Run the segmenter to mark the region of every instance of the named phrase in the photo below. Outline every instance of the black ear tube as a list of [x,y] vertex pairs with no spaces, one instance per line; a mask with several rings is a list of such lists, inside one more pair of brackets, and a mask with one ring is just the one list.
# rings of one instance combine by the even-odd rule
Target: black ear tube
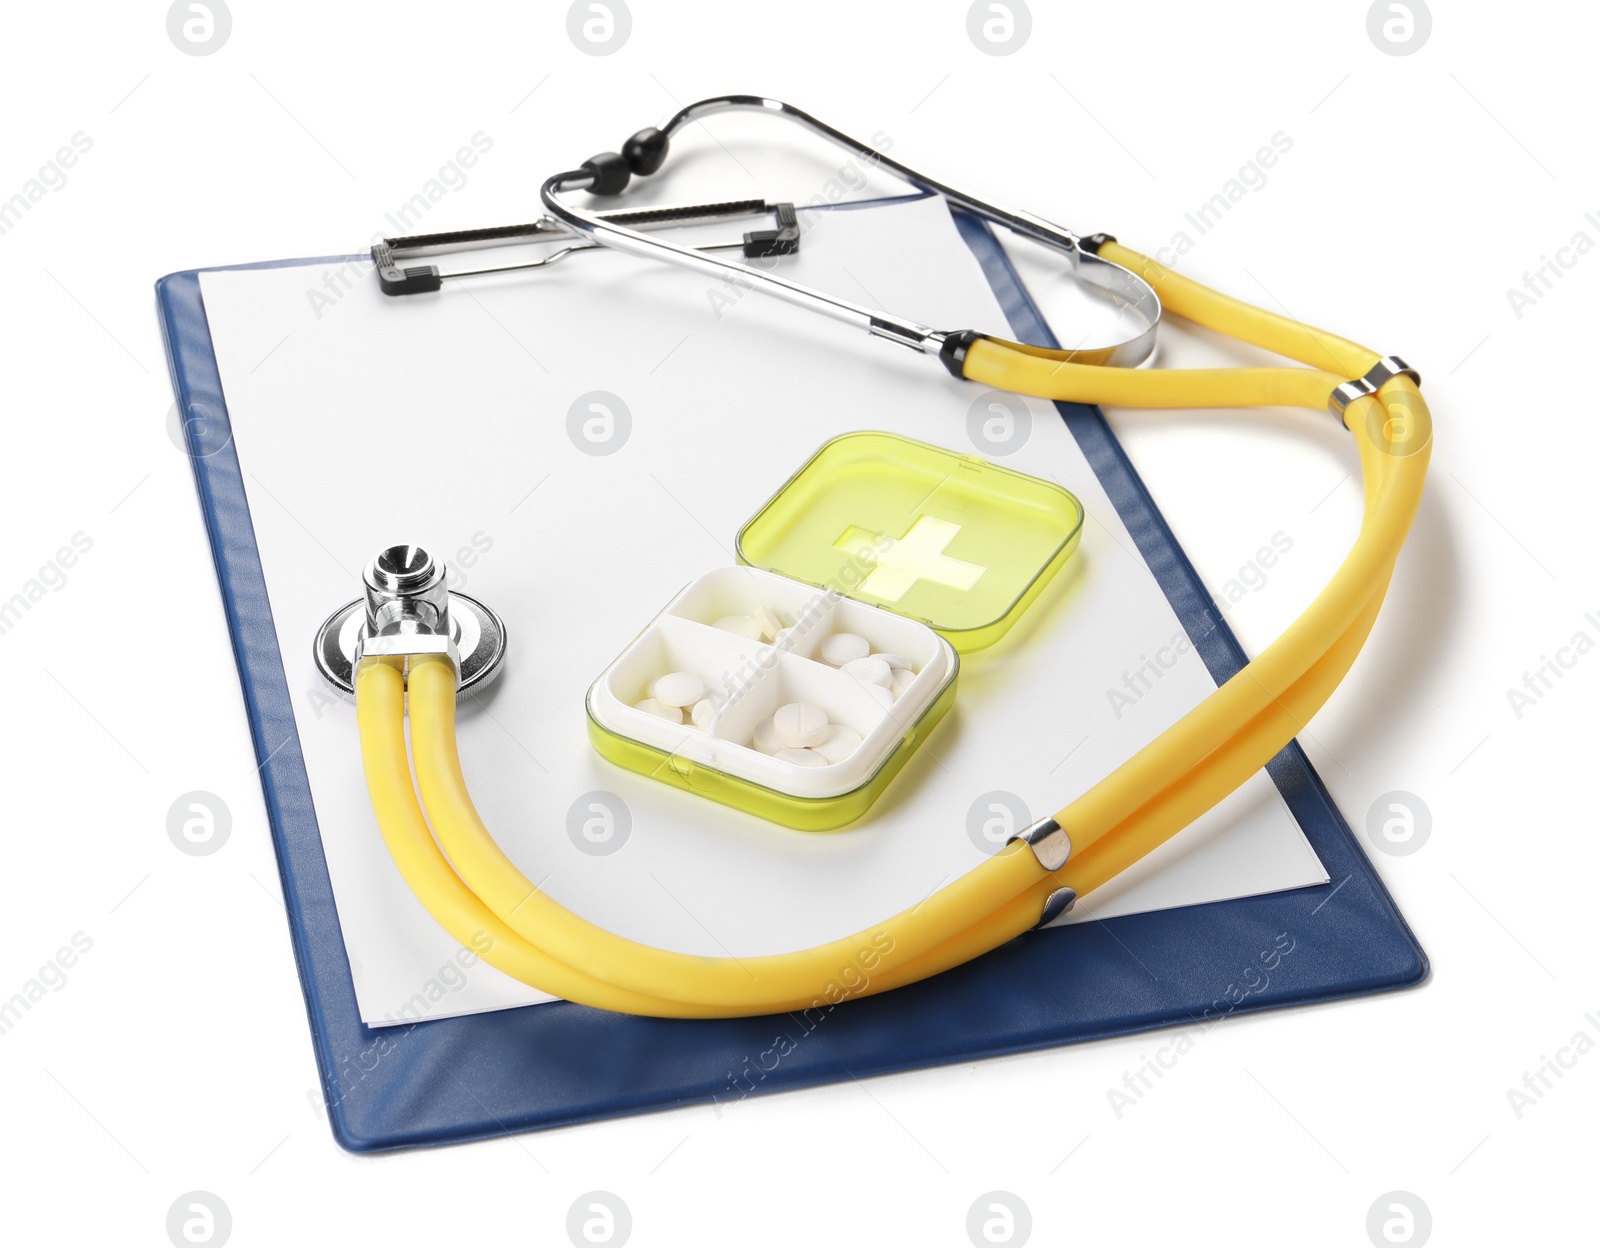
[[620,154],[612,152],[595,155],[580,166],[581,170],[590,174],[592,179],[588,189],[591,194],[609,196],[621,193],[628,185],[632,172],[628,160]]
[[646,176],[656,173],[663,164],[669,149],[669,139],[667,133],[656,127],[648,127],[637,132],[624,143],[622,153],[628,165],[635,174]]

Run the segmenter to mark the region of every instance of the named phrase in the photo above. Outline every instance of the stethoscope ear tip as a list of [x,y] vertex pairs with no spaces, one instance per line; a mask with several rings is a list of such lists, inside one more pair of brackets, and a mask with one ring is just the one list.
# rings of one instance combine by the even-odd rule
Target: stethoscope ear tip
[[621,153],[613,152],[599,153],[578,167],[591,177],[587,190],[594,195],[610,196],[622,193],[627,187],[633,175],[646,176],[656,173],[661,167],[668,153],[670,142],[666,132],[657,127],[648,127],[637,132],[625,142]]
[[579,166],[580,170],[590,176],[590,182],[586,189],[590,194],[608,196],[620,194],[628,186],[633,171],[625,156],[615,152],[606,152],[595,155]]
[[657,127],[652,126],[639,130],[624,143],[621,154],[634,174],[642,176],[652,175],[660,169],[668,154],[670,141],[666,132]]

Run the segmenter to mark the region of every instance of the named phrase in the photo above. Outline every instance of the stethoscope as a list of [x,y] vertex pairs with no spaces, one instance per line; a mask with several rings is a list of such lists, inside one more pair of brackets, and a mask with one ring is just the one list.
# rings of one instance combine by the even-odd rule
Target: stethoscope
[[[1432,443],[1430,417],[1411,367],[1335,336],[1210,290],[1101,234],[1086,236],[950,188],[782,102],[752,95],[702,99],[541,186],[549,218],[521,232],[568,239],[565,250],[603,247],[738,281],[938,359],[957,378],[1046,399],[1132,407],[1298,406],[1333,412],[1355,438],[1366,492],[1361,534],[1328,585],[1283,635],[1230,680],[1104,779],[920,904],[859,933],[805,951],[751,958],[709,958],[640,944],[594,925],[549,897],[503,853],[475,810],[462,775],[455,734],[456,695],[491,672],[504,654],[504,626],[481,603],[447,592],[445,566],[419,547],[392,546],[367,565],[364,598],[334,614],[318,641],[323,672],[354,691],[366,780],[380,831],[408,886],[450,935],[507,974],[554,995],[597,1007],[659,1017],[727,1017],[806,1009],[897,988],[961,964],[1055,917],[1174,835],[1251,777],[1297,735],[1350,669],[1373,624],[1420,500]],[[681,246],[646,228],[655,212],[600,212],[568,202],[570,191],[610,197],[663,167],[673,137],[694,121],[729,110],[752,110],[792,120],[925,192],[1062,253],[1076,279],[1116,302],[1140,328],[1123,343],[1087,350],[1046,349],[967,330],[938,330],[832,296],[708,250]],[[1135,367],[1149,359],[1163,309],[1307,366],[1170,371]]]
[[1122,343],[1070,354],[1080,362],[1125,367],[1143,363],[1154,349],[1162,305],[1150,284],[1133,272],[1096,254],[1095,243],[1034,215],[987,202],[922,174],[789,104],[759,96],[731,95],[708,98],[684,107],[657,126],[638,131],[624,143],[622,152],[596,155],[573,171],[550,176],[542,185],[541,197],[549,213],[572,233],[595,244],[716,276],[733,274],[772,295],[921,352],[936,355],[944,353],[953,336],[905,318],[872,309],[791,281],[770,269],[757,268],[708,251],[683,246],[569,202],[563,195],[579,189],[601,197],[622,194],[633,176],[651,176],[665,164],[672,138],[689,125],[722,112],[754,111],[792,121],[835,144],[869,167],[879,168],[982,219],[1044,244],[1065,256],[1075,281],[1106,293],[1142,325],[1138,333]]

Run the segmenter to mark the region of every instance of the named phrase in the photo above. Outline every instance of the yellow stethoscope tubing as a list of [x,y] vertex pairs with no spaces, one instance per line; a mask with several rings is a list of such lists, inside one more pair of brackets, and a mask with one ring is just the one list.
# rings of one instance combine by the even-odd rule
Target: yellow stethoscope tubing
[[[818,964],[836,972],[870,944],[871,931],[807,952],[806,959],[790,954],[756,958],[701,959],[636,943],[575,916],[531,882],[501,850],[475,811],[460,766],[455,737],[455,685],[448,663],[420,664],[410,675],[413,756],[423,803],[441,847],[470,889],[513,929],[569,966],[581,963],[600,982],[698,1003],[752,1008],[758,1000],[777,1010],[816,995]],[[1008,871],[977,869],[914,909],[885,922],[878,930],[891,934],[895,948],[875,960],[879,974],[891,973],[896,961],[914,959],[944,943],[951,931],[959,931],[1040,882],[1038,863],[1013,852],[1005,861]],[[1228,792],[1275,753],[1305,722],[1284,723],[1282,698],[1259,707],[1269,745],[1203,788],[1181,827]],[[1171,835],[1171,819],[1150,820],[1117,835],[1116,871]],[[1088,891],[1093,877],[1081,878],[1106,856],[1085,852],[1074,871],[1058,873],[1068,885]],[[1237,754],[1250,742],[1248,734],[1229,743]],[[1030,926],[1025,920],[1008,937]],[[1329,693],[1341,672],[1325,685]]]
[[[1160,829],[1186,826],[1256,772],[1282,748],[1284,727],[1273,717],[1263,716],[1231,744],[1227,765],[1200,778],[1194,772],[1147,807],[1126,828],[1126,843],[1121,833],[1110,843],[1120,852],[1075,858],[1069,870],[1047,875],[1036,885],[930,953],[911,960],[872,981],[873,991],[886,991],[964,963],[994,948],[1036,921],[1047,895],[1066,881],[1086,893],[1117,874],[1172,834]],[[1295,720],[1304,709],[1298,704],[1320,704],[1338,684],[1359,651],[1379,605],[1374,603],[1362,617],[1363,626],[1353,630],[1330,655],[1326,666],[1318,665],[1295,690],[1285,694],[1285,715]]]
[[[379,818],[391,850],[414,891],[452,936],[507,973],[562,997],[627,1012],[682,1017],[714,1017],[802,1009],[818,1004],[818,994],[733,1005],[665,1001],[617,990],[613,985],[553,960],[506,925],[462,883],[429,835],[407,773],[390,774],[386,780],[398,805],[410,804],[410,819],[403,821],[405,844],[394,831],[394,817]],[[1193,774],[1142,813],[1143,821],[1157,827],[1186,826],[1270,759],[1303,720],[1336,687],[1358,652],[1379,604],[1373,603],[1360,624],[1297,688],[1284,694],[1282,712],[1294,726],[1285,727],[1274,715],[1263,716],[1230,744],[1231,765],[1202,788]],[[873,969],[849,995],[868,995],[897,987],[964,963],[1034,925],[1045,895],[1060,883],[1056,876],[1045,875],[1034,885],[935,948],[890,969]],[[370,730],[380,766],[391,768],[397,742],[403,759],[403,680],[395,668],[373,678],[387,687],[370,701],[374,714],[388,719],[385,728]],[[1129,847],[1109,866],[1102,855],[1075,861],[1072,878],[1087,891],[1147,852],[1131,838],[1146,829],[1130,827]],[[425,660],[442,674],[449,684],[449,669],[442,660]],[[881,929],[892,932],[897,924],[891,919]],[[1170,835],[1156,831],[1156,843]]]
[[867,931],[796,954],[738,958],[689,955],[635,942],[578,917],[532,883],[501,850],[474,809],[460,766],[455,733],[455,677],[447,661],[420,665],[409,674],[411,741],[418,789],[438,843],[467,886],[517,932],[569,966],[581,966],[598,981],[679,1000],[747,1009],[754,1000],[778,1009],[799,1008],[813,1000],[822,987],[873,947],[873,935],[889,932],[895,948],[872,957],[874,964],[930,950],[978,916],[996,909],[1036,880],[1040,869],[1030,851],[1018,844],[983,866],[996,869],[968,872],[918,905]]
[[[627,984],[638,992],[677,972],[682,955],[635,944],[575,917],[537,890],[499,850],[473,810],[454,747],[454,683],[448,665],[438,661],[412,674],[412,741],[423,798],[441,844],[474,891],[530,941],[539,941],[565,961],[567,942],[601,982]],[[1372,602],[1350,636],[1324,660],[1321,671],[1308,674],[1302,690],[1290,690],[1214,757],[1209,771],[1193,773],[1113,837],[1114,859],[1100,853],[1082,855],[1059,879],[1086,892],[1136,859],[1222,798],[1281,749],[1338,682],[1354,659],[1379,603]],[[718,986],[702,982],[687,988],[696,1002],[754,1008],[753,986],[758,980],[767,993],[766,1009],[802,1008],[818,987],[814,968],[790,962],[791,954],[774,959],[716,959],[731,972],[733,999],[711,998]],[[1040,886],[1055,882],[1037,878],[1006,905],[999,931],[989,924],[977,952],[1026,929],[1038,916]],[[948,906],[929,909],[921,916],[943,946],[953,926],[939,909],[970,915],[993,912],[993,899],[973,903],[945,889]],[[933,952],[934,944],[903,915],[881,925],[907,960]],[[823,955],[832,967],[847,965],[872,935],[866,932]],[[877,973],[884,987],[900,979],[889,956]],[[773,970],[799,976],[799,995],[790,993],[791,982]]]
[[[508,973],[564,997],[639,1013],[708,1016],[749,1011],[752,1001],[734,1008],[690,1008],[685,1002],[668,1009],[662,1001],[616,991],[612,985],[556,964],[507,927],[460,882],[427,831],[404,763],[403,684],[398,670],[382,667],[362,679],[383,687],[362,701],[364,749],[374,790],[388,786],[400,807],[411,807],[404,844],[392,831],[398,821],[388,814],[379,818],[391,848],[413,889],[458,941],[483,952],[485,959]],[[1215,777],[1215,792],[1169,793],[1165,802],[1147,809],[1145,818],[1183,827],[1268,760],[1341,679],[1358,650],[1378,606],[1375,601],[1364,614],[1360,625],[1282,701],[1289,727],[1266,715],[1226,747],[1238,759],[1225,776]],[[954,938],[897,969],[874,973],[865,992],[882,991],[966,961],[1031,926],[1053,878],[1049,876]],[[435,704],[438,691],[427,687],[431,675],[448,695],[440,709],[453,711],[453,677],[445,661],[435,659],[412,676],[424,675],[423,686],[413,685],[413,709]],[[1085,891],[1095,886],[1097,876],[1116,874],[1122,864],[1096,871],[1088,857],[1075,862],[1073,876]],[[768,1001],[765,1010],[798,1009],[814,1003],[817,997],[803,995],[797,999]],[[440,895],[460,899],[455,914],[434,899]],[[385,721],[381,727],[365,719],[367,711]],[[1130,861],[1143,854],[1142,847],[1127,855]],[[374,768],[388,769],[383,779]]]
[[[437,846],[418,801],[407,756],[405,732],[405,678],[398,667],[368,659],[358,672],[358,719],[364,770],[377,822],[391,856],[413,894],[453,939],[508,975],[557,995],[580,1000],[592,995],[593,983],[527,942],[497,916],[461,880]],[[632,1013],[658,1014],[669,1008],[668,1002],[616,989],[617,1007]]]
[[[1307,659],[1326,652],[1350,626],[1360,609],[1386,586],[1394,556],[1409,529],[1420,495],[1426,452],[1401,457],[1377,478],[1378,501],[1367,513],[1361,535],[1323,592],[1273,643],[1215,693],[1071,805],[1058,817],[1081,853],[1173,778],[1195,765],[1232,731],[1262,710],[1308,666]],[[1067,397],[1071,384],[1053,370],[1077,367],[1010,352],[997,344],[979,341],[969,350],[967,375],[982,383],[1045,397]],[[1359,440],[1368,435],[1365,420],[1354,429]],[[1350,407],[1359,421],[1359,404]]]
[[[1203,813],[1279,751],[1335,688],[1366,638],[1415,507],[1427,461],[1426,409],[1408,380],[1396,379],[1378,397],[1350,403],[1345,416],[1361,450],[1368,503],[1362,535],[1328,588],[1284,638],[1173,728],[1061,813],[1076,848],[1066,868],[1049,874],[1022,845],[1013,845],[925,902],[859,935],[798,953],[748,959],[702,958],[635,943],[591,925],[540,893],[499,850],[471,807],[454,742],[454,673],[444,661],[417,663],[411,674],[412,743],[425,805],[439,842],[391,834],[384,819],[404,821],[406,802],[417,805],[404,761],[403,708],[397,697],[377,694],[378,683],[401,679],[392,667],[383,678],[365,667],[356,678],[364,739],[371,719],[387,718],[383,749],[402,761],[376,765],[364,742],[369,782],[390,849],[429,909],[453,897],[448,928],[458,938],[489,935],[487,961],[558,996],[628,1012],[698,1017],[806,1008],[846,973],[853,996],[882,991],[967,960],[1033,925],[1045,894],[1064,883],[1084,894]],[[1135,406],[1282,404],[1321,407],[1341,376],[1311,368],[1135,372],[1072,364],[1039,349],[978,339],[969,351],[966,376],[1046,397]],[[1118,248],[1160,283],[1169,310],[1298,358],[1327,354],[1352,371],[1378,357],[1344,341],[1214,294]],[[1383,401],[1392,386],[1406,390],[1413,430],[1407,455],[1373,442],[1370,404]],[[862,955],[871,952],[873,964],[860,986]],[[478,902],[469,905],[440,871]],[[893,937],[886,952],[874,938]]]
[[1169,270],[1156,261],[1111,239],[1100,245],[1097,254],[1135,273],[1155,289],[1164,310],[1223,332],[1236,339],[1315,368],[1331,367],[1341,380],[1364,375],[1381,358],[1378,353],[1330,333],[1228,296]]

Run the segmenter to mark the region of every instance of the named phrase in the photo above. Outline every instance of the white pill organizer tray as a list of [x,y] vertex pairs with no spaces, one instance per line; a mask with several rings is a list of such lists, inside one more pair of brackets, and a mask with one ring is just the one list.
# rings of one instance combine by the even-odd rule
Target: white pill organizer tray
[[964,455],[889,433],[846,433],[825,444],[740,531],[737,549],[744,566],[711,569],[684,588],[594,682],[587,697],[590,739],[599,753],[615,764],[791,827],[817,831],[838,828],[864,815],[953,704],[961,653],[992,645],[1025,612],[1077,547],[1084,512],[1074,496],[1058,486]]

